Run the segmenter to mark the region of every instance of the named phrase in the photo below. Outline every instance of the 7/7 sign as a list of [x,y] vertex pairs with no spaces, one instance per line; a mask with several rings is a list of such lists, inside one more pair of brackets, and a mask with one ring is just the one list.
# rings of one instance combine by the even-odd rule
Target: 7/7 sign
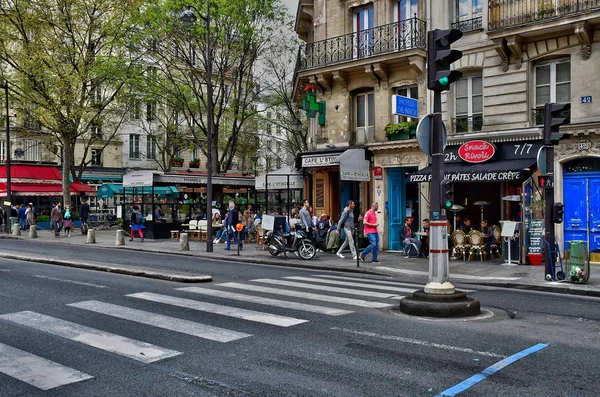
[[403,96],[397,95],[392,95],[392,109],[394,114],[415,118],[418,118],[418,100]]

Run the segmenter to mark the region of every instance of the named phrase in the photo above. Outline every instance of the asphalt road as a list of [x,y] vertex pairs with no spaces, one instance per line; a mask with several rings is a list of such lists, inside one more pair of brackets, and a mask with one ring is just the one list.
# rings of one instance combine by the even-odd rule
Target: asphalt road
[[[158,265],[167,261],[183,270],[195,268],[214,276],[214,283],[191,285],[18,261],[0,260],[0,396],[398,396],[460,395],[465,396],[597,396],[599,380],[600,299],[467,286],[482,303],[486,315],[472,320],[436,320],[408,317],[396,311],[398,299],[421,287],[392,278],[207,261],[183,257],[119,251],[119,259],[109,257],[112,250],[90,249],[71,253],[78,258],[93,254],[125,264]],[[64,256],[54,251],[48,255]]]

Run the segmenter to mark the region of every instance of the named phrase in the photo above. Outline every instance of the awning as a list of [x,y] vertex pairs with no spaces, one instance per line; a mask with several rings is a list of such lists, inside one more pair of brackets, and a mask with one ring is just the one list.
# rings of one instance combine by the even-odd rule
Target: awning
[[[122,195],[124,192],[124,187],[120,184],[103,184],[98,190],[98,198],[111,198],[117,195]],[[165,187],[161,186],[154,186],[154,194],[164,196],[175,196],[179,195],[179,192],[175,186],[169,186]],[[152,194],[152,187],[146,187],[129,187],[125,188],[125,194],[131,194],[148,195]]]
[[[189,187],[205,186],[207,182],[207,178],[205,175],[183,174],[154,174],[154,184],[172,184],[181,185]],[[254,187],[255,183],[254,177],[240,177],[218,176],[213,176],[212,181],[213,185],[226,186],[234,187],[232,186]]]
[[[43,184],[15,183],[11,183],[11,196],[27,196],[36,197],[40,196],[53,197],[60,197],[63,195],[62,184]],[[95,195],[96,191],[92,188],[85,184],[79,183],[70,183],[70,192],[71,196],[79,196],[83,191],[88,195]],[[7,197],[6,187],[6,183],[0,183],[0,197]]]
[[340,170],[340,179],[346,181],[370,181],[370,170],[369,161],[365,159],[365,149],[348,149],[338,157],[337,161],[339,162]]
[[[60,181],[63,177],[56,166],[40,165],[11,165],[10,169],[11,173],[11,181],[16,182],[19,180],[53,180]],[[0,178],[6,178],[6,166],[2,166],[0,169]]]
[[[531,168],[537,161],[533,159],[518,159],[516,160],[503,160],[477,164],[457,163],[449,163],[445,164],[445,176],[456,182],[504,182],[519,181],[525,178],[525,168]],[[422,182],[430,182],[431,178],[431,164],[429,166],[409,175],[409,182],[421,183]]]
[[267,189],[272,190],[299,189],[303,189],[303,178],[301,173],[291,167],[284,167],[280,169],[269,173],[265,175],[261,175],[256,178],[255,187],[258,190],[263,190]]

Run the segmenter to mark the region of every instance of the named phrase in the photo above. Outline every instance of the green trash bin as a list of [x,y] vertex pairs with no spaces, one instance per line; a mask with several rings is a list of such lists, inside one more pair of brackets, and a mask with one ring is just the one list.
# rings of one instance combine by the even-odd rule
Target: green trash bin
[[568,241],[569,259],[567,262],[566,277],[567,281],[575,283],[587,283],[590,275],[590,268],[589,255],[586,241],[576,240],[572,241]]
[[18,224],[18,217],[11,217],[9,218],[10,222],[10,229],[9,229],[12,233],[13,227],[14,224]]

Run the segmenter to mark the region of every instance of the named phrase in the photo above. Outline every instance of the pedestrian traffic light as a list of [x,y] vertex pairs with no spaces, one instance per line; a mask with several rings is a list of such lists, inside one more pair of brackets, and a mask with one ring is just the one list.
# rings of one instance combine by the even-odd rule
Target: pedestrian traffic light
[[554,202],[556,203],[553,203],[552,214],[552,221],[555,223],[559,224],[563,222],[564,218],[564,207],[563,203],[558,202]]
[[427,57],[428,77],[428,89],[435,91],[442,91],[449,90],[449,85],[463,77],[462,73],[456,70],[450,71],[450,65],[461,58],[463,54],[458,50],[451,50],[450,45],[461,38],[463,34],[459,29],[442,30],[436,29],[428,32],[428,53]]
[[544,107],[544,145],[557,145],[559,140],[563,136],[559,131],[559,127],[566,124],[569,124],[569,119],[565,115],[570,109],[572,105],[568,104],[546,103]]
[[454,203],[454,183],[450,179],[446,178],[440,182],[440,201],[442,209],[450,210]]

